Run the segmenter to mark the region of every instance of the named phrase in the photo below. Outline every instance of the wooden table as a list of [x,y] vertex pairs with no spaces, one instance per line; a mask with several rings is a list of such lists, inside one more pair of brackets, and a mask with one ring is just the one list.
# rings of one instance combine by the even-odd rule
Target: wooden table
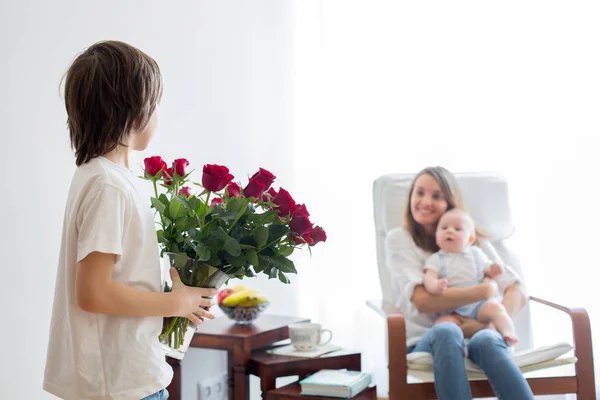
[[360,352],[345,350],[340,350],[325,354],[318,357],[300,357],[271,354],[266,352],[266,350],[259,350],[254,352],[251,358],[249,366],[249,373],[258,376],[261,381],[261,388],[263,400],[267,398],[267,393],[276,388],[276,378],[281,377],[297,375],[301,379],[322,369],[345,369],[361,371],[361,356]]
[[[225,316],[219,317],[214,320],[210,320],[199,326],[189,347],[224,350],[228,351],[229,400],[249,400],[249,375],[248,366],[253,350],[268,347],[274,343],[289,338],[288,325],[294,323],[310,321],[308,319],[296,317],[271,315],[266,314],[261,316],[250,325],[244,325],[236,324]],[[168,388],[170,395],[169,400],[182,400],[181,393],[181,365],[179,360],[167,358],[169,364],[173,367],[174,377]]]
[[[341,400],[343,399],[317,396],[300,395],[301,389],[299,382],[295,382],[274,390],[270,391],[267,396],[267,400],[326,400],[328,399]],[[376,400],[376,386],[371,386],[356,395],[356,396],[345,400]]]

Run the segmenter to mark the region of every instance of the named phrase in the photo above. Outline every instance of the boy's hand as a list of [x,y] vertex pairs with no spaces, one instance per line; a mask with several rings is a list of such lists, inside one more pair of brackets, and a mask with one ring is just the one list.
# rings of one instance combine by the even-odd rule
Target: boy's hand
[[173,283],[171,293],[175,296],[176,312],[175,316],[179,316],[187,318],[194,324],[201,324],[204,318],[214,319],[216,317],[207,310],[214,304],[211,299],[204,298],[204,296],[214,296],[218,291],[218,289],[212,288],[198,288],[187,286],[182,283],[177,270],[174,268],[170,268],[170,275]]

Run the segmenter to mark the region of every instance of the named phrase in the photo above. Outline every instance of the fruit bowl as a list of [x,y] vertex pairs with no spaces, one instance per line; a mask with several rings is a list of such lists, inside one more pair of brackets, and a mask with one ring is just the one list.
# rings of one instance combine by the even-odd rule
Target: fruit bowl
[[254,306],[226,306],[222,304],[219,304],[220,309],[223,311],[225,315],[239,324],[251,324],[264,310],[269,303],[265,302]]

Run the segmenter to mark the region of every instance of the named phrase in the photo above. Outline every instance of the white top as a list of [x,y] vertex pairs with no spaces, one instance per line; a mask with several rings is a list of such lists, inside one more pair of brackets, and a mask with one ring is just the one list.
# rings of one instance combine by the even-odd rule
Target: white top
[[[407,346],[416,345],[425,333],[434,324],[437,314],[429,314],[419,313],[411,300],[415,286],[423,284],[423,268],[426,261],[432,254],[418,247],[409,233],[402,228],[394,228],[388,232],[385,242],[386,263],[388,267],[394,290],[398,295],[394,303],[404,314],[406,326]],[[497,280],[500,292],[504,292],[510,285],[522,281],[513,269],[504,264],[489,241],[480,240],[479,246],[488,257],[495,262],[504,266],[504,272]]]
[[[459,252],[446,252],[441,250],[431,255],[425,262],[423,269],[430,269],[441,274],[446,273],[441,278],[447,279],[450,286],[480,283],[482,274],[487,272],[489,268],[494,262],[476,245],[472,245]],[[446,271],[442,271],[442,256]],[[482,273],[478,272],[478,265],[480,266]]]
[[85,312],[77,304],[75,293],[75,278],[77,263],[94,251],[119,255],[118,262],[114,265],[113,280],[141,290],[161,292],[161,274],[157,239],[153,216],[148,202],[143,200],[135,186],[142,181],[129,170],[102,157],[98,157],[77,168],[72,180],[65,211],[63,230],[43,387],[48,392],[67,400],[139,400],[164,388],[171,382],[173,374],[158,340],[162,327],[162,317],[125,317]]

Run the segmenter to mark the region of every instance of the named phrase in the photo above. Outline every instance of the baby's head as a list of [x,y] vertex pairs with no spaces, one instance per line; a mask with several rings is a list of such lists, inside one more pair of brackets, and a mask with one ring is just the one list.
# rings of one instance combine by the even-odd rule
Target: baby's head
[[455,208],[444,213],[438,223],[436,234],[436,242],[440,249],[446,252],[456,253],[465,249],[475,241],[475,225],[473,220],[465,211]]

